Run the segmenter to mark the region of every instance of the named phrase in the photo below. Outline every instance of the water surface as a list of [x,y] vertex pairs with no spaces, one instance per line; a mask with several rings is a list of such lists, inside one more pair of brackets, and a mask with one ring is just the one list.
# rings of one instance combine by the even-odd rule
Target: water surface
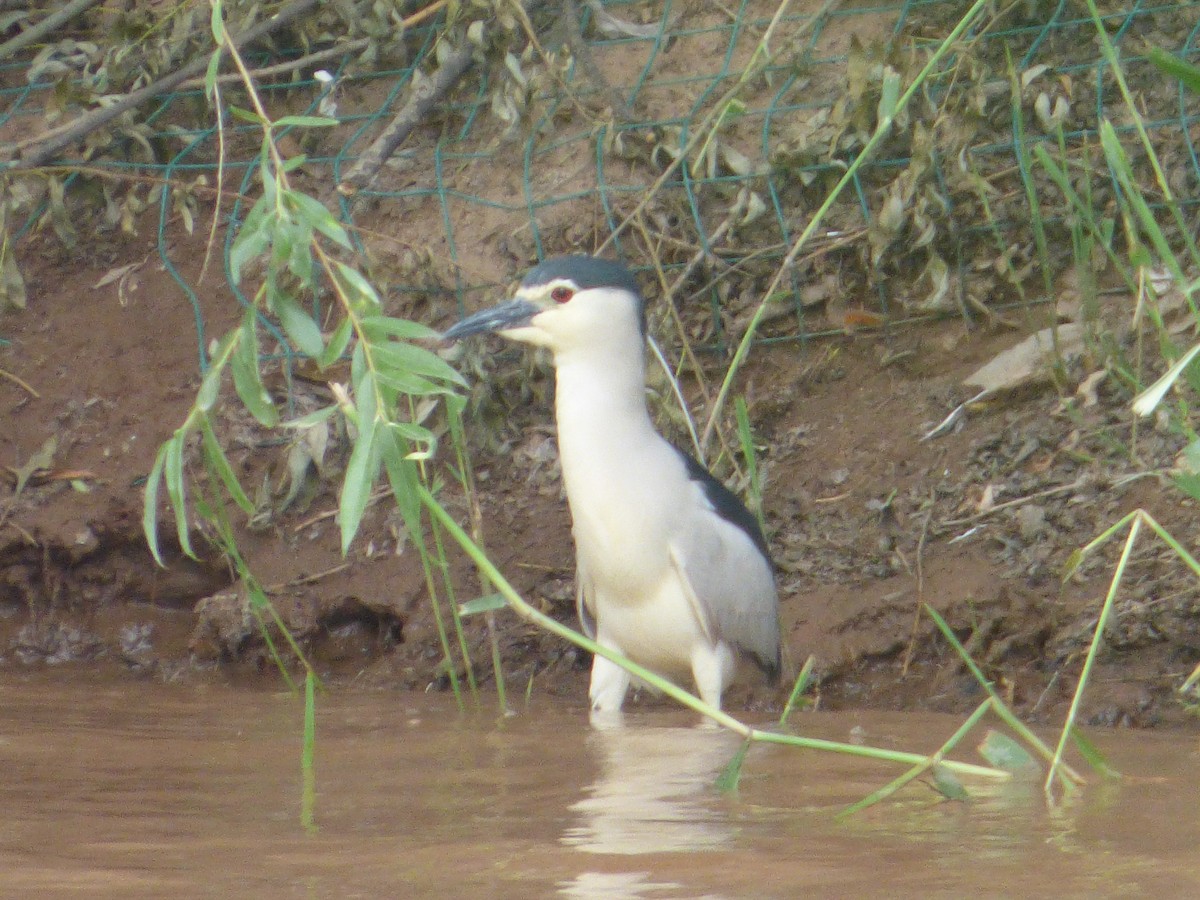
[[[695,726],[693,715],[672,711],[630,713],[623,729],[593,730],[582,710],[559,708],[547,697],[511,719],[486,712],[460,715],[446,698],[394,693],[328,693],[319,698],[315,829],[301,827],[300,704],[292,695],[215,687],[124,683],[93,688],[38,679],[9,681],[0,688],[0,892],[7,896],[606,897],[1067,897],[1200,896],[1200,814],[1196,737],[1184,734],[1104,732],[1090,734],[1126,777],[1117,782],[1094,781],[1066,806],[1048,810],[1038,782],[970,783],[971,802],[944,802],[928,787],[913,784],[895,799],[844,821],[836,812],[891,779],[899,769],[867,761],[766,746],[753,748],[737,795],[719,796],[711,783],[739,743],[729,734]],[[841,713],[802,715],[796,721],[807,735],[913,750],[933,750],[959,725],[955,718],[915,714]]]

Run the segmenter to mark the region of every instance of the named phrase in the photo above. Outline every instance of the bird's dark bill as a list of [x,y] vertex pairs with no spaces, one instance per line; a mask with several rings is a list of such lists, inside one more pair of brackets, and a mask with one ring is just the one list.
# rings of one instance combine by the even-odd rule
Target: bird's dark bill
[[544,310],[525,300],[512,300],[479,312],[464,319],[446,331],[442,337],[447,340],[457,340],[476,334],[489,333],[524,327],[529,325],[533,317]]

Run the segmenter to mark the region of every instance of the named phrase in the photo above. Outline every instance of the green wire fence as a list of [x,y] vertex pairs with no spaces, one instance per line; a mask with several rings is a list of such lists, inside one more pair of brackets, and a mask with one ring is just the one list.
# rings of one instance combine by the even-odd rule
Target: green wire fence
[[[540,48],[568,61],[559,74],[527,79],[524,102],[504,107],[505,88],[528,77],[535,54],[477,63],[367,188],[349,197],[334,190],[370,142],[402,108],[419,73],[434,69],[446,26],[443,9],[401,35],[405,64],[363,63],[353,52],[323,62],[332,80],[316,79],[311,65],[262,87],[263,96],[289,114],[333,115],[340,124],[303,144],[314,189],[356,233],[390,295],[446,297],[465,309],[471,291],[495,290],[501,278],[472,258],[479,218],[485,218],[512,277],[536,256],[612,241],[611,251],[638,268],[687,277],[675,300],[697,325],[694,346],[724,351],[741,310],[752,305],[817,205],[869,136],[886,73],[909,80],[968,5],[931,0],[871,5],[742,2],[728,5],[667,2],[579,4],[581,44],[572,45],[533,12]],[[1038,300],[1023,291],[1034,251],[1028,198],[1044,188],[1042,216],[1051,228],[1066,218],[1065,201],[1031,165],[1031,144],[1044,143],[1078,175],[1095,179],[1098,203],[1118,189],[1098,161],[1098,123],[1110,117],[1120,132],[1125,119],[1085,4],[1060,0],[999,6],[973,24],[877,157],[862,169],[808,254],[797,261],[762,340],[798,340],[841,325],[823,311],[835,292],[881,324],[924,313],[978,314],[984,306]],[[1146,41],[1194,61],[1200,3],[1132,4],[1104,16],[1104,25],[1142,99],[1146,124],[1189,197],[1198,197],[1197,100],[1170,86],[1144,56]],[[200,86],[159,95],[137,112],[142,139],[123,138],[90,159],[59,156],[65,190],[100,173],[119,183],[160,183],[188,191],[199,176],[215,185],[218,161],[217,130]],[[0,68],[0,130],[27,133],[57,104],[65,83],[83,83],[96,74],[53,35]],[[248,206],[240,200],[257,164],[255,126],[227,121],[222,216],[230,241]],[[199,301],[167,236],[175,192],[160,193],[158,255],[195,311],[200,366],[208,340]],[[414,212],[441,229],[364,238],[378,210]],[[631,228],[625,220],[666,165],[686,149],[688,156]],[[400,245],[435,258],[433,279],[387,263]],[[310,47],[251,55],[263,66],[303,57]],[[10,227],[18,242],[47,211],[46,204]],[[1071,258],[1066,248],[1038,264],[1065,267]],[[741,79],[737,98],[716,104]]]

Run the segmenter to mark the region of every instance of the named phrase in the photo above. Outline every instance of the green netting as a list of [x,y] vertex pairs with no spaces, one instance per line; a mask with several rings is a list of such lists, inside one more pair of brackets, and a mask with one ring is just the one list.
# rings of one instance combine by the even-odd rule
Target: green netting
[[[452,291],[461,309],[476,303],[470,291],[492,292],[536,255],[595,246],[618,230],[664,166],[696,133],[721,96],[738,80],[763,34],[772,27],[772,63],[747,84],[709,139],[706,154],[693,154],[654,198],[639,221],[614,237],[613,251],[635,267],[688,275],[676,302],[708,318],[692,335],[697,344],[720,349],[753,305],[799,231],[869,134],[882,72],[890,68],[908,83],[969,4],[924,0],[855,7],[792,3],[773,26],[777,5],[745,1],[739,4],[609,2],[606,10],[643,28],[637,37],[607,36],[586,5],[581,23],[587,58],[570,60],[559,80],[544,76],[508,128],[493,112],[507,75],[502,64],[474,66],[435,116],[401,148],[369,188],[348,199],[332,189],[404,103],[415,72],[432,69],[443,23],[433,18],[405,35],[409,64],[365,72],[350,53],[328,68],[335,78],[332,90],[309,76],[260,86],[271,110],[315,114],[336,99],[340,127],[305,140],[311,189],[367,236],[380,215],[420,218],[424,231],[360,238],[377,280],[393,295]],[[1051,203],[1047,182],[1029,171],[1029,145],[1045,141],[1104,197],[1106,176],[1096,137],[1099,120],[1109,117],[1123,134],[1132,128],[1083,3],[1029,1],[984,14],[945,61],[891,139],[835,207],[810,251],[789,271],[790,289],[761,339],[798,340],[838,325],[828,308],[845,300],[892,323],[910,314],[947,311],[970,315],[985,305],[1032,301],[1021,286],[1038,280],[1024,178],[1046,193],[1047,226],[1063,221],[1061,197]],[[1198,202],[1197,100],[1163,78],[1142,55],[1147,42],[1193,59],[1200,5],[1135,3],[1108,10],[1103,17],[1149,130],[1188,209]],[[153,157],[130,142],[126,161],[108,151],[85,166],[185,186],[201,175],[216,183],[216,128],[195,126],[207,104],[199,87],[162,96],[138,114],[153,130]],[[0,128],[32,131],[54,102],[50,80],[0,90]],[[257,128],[230,119],[225,185],[254,196]],[[193,287],[181,274],[165,232],[178,194],[161,193],[159,256],[194,306],[202,366],[207,338]],[[1069,105],[1061,137],[1037,125],[1038,95]],[[231,239],[248,206],[238,199],[222,206]],[[424,267],[394,263],[398,247],[430,252]],[[19,84],[25,61],[0,70],[0,84]],[[1013,80],[1030,79],[1013,103]]]

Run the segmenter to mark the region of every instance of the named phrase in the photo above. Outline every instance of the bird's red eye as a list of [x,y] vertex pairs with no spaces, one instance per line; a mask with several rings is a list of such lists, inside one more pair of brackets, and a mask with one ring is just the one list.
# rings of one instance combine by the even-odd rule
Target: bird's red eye
[[574,296],[574,291],[568,287],[564,286],[557,286],[551,292],[551,298],[558,303],[562,304],[567,302]]

